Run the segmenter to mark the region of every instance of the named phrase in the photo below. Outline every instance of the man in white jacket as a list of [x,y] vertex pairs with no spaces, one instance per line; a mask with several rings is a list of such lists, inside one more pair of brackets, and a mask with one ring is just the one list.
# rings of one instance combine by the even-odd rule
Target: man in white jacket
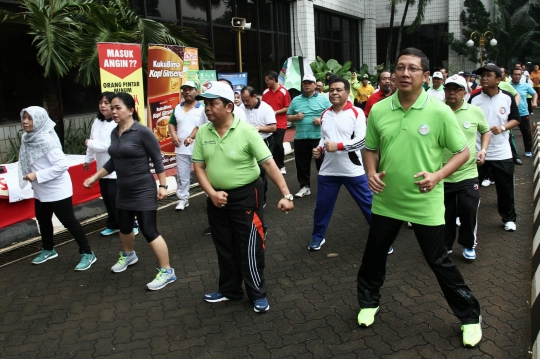
[[368,223],[371,223],[371,213],[372,193],[369,188],[363,165],[360,151],[365,145],[366,123],[365,116],[362,110],[353,106],[349,99],[350,85],[348,81],[342,78],[336,78],[330,83],[329,92],[329,97],[332,107],[324,111],[321,116],[321,139],[318,147],[313,149],[313,158],[319,158],[324,151],[325,156],[318,175],[318,187],[315,212],[314,213],[314,227],[311,241],[308,247],[309,251],[319,250],[325,242],[324,236],[334,208],[340,188],[343,184],[357,203]]

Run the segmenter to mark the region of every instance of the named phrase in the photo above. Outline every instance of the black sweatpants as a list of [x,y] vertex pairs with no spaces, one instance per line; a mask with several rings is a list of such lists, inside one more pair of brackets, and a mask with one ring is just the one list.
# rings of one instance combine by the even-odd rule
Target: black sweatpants
[[[300,188],[305,187],[305,186],[310,187],[310,178],[311,162],[313,158],[312,149],[319,146],[320,139],[302,139],[296,140],[295,138],[294,143],[294,151],[295,161],[297,173],[297,179],[300,185]],[[317,171],[319,171],[321,166],[324,158],[323,154],[317,159],[315,159],[315,163]]]
[[224,191],[228,194],[226,207],[215,207],[210,198],[207,199],[207,212],[211,230],[211,234],[218,256],[219,274],[219,292],[231,300],[243,298],[242,281],[244,282],[249,300],[254,300],[266,297],[266,287],[264,275],[264,252],[265,248],[264,239],[262,198],[263,182],[259,176],[256,181],[240,188]]
[[79,253],[84,253],[91,254],[92,252],[88,240],[80,223],[75,217],[72,202],[72,196],[62,200],[51,202],[42,202],[35,198],[35,215],[39,226],[42,239],[43,249],[48,250],[54,249],[52,217],[54,213],[59,220],[73,237],[79,246]]
[[[422,250],[425,259],[435,275],[449,306],[463,324],[474,324],[479,322],[480,308],[479,304],[464,281],[459,271],[448,255],[444,243],[444,225],[436,226],[426,226],[413,223],[413,228],[418,242]],[[357,292],[360,308],[375,308],[379,306],[380,298],[380,290],[385,280],[387,253],[389,248],[397,237],[404,221],[373,214],[366,247],[357,279]]]
[[531,152],[532,148],[532,144],[531,127],[530,122],[529,115],[525,116],[521,116],[520,119],[519,127],[522,134],[524,144],[525,152]]
[[101,195],[103,199],[104,204],[106,208],[108,216],[106,222],[106,228],[113,229],[119,229],[119,224],[118,224],[116,203],[117,191],[117,184],[116,179],[100,179],[99,182]]
[[276,164],[280,169],[284,167],[284,150],[283,146],[284,138],[286,131],[286,129],[276,129],[276,131],[273,135],[274,139],[274,144],[272,154],[273,152],[273,157]]
[[456,227],[455,223],[456,217],[460,218],[461,225],[459,231],[458,243],[463,246],[470,249],[476,247],[477,241],[477,220],[478,210],[480,203],[480,194],[478,178],[473,178],[454,183],[444,182],[444,189],[445,217],[445,245],[447,250],[451,250],[455,241],[456,233]]
[[498,212],[504,224],[505,223],[511,221],[516,223],[517,215],[515,210],[514,189],[514,164],[512,159],[505,159],[507,160],[489,161],[485,161],[483,165],[478,167],[479,175],[479,181],[481,182],[486,176],[488,170],[490,174],[490,178],[495,182],[497,197]]

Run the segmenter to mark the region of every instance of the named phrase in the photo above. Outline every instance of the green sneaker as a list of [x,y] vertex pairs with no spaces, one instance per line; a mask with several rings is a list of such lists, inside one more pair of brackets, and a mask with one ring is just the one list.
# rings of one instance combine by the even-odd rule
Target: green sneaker
[[51,259],[58,257],[58,255],[55,249],[49,250],[42,249],[41,253],[33,260],[32,259],[32,264],[41,264]]
[[379,310],[379,306],[375,308],[365,308],[361,309],[358,315],[358,324],[362,327],[369,327],[374,323],[375,317]]
[[79,263],[75,268],[76,271],[83,271],[90,268],[92,264],[96,262],[98,260],[97,259],[93,252],[90,254],[82,253],[81,255],[81,259]]
[[166,286],[166,285],[175,281],[176,281],[177,277],[175,275],[175,271],[171,267],[170,272],[167,269],[161,268],[159,270],[158,268],[158,273],[153,281],[147,284],[147,288],[150,290],[157,290],[161,289]]
[[463,345],[466,347],[474,347],[478,345],[482,338],[482,330],[481,325],[482,321],[482,317],[480,315],[479,319],[479,323],[475,324],[465,324],[461,326],[463,341]]

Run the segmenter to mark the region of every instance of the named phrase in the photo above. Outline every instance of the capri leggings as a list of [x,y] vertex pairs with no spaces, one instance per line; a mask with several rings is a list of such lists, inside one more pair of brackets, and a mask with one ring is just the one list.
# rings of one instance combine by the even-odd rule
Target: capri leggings
[[133,211],[129,210],[117,209],[119,229],[122,234],[130,234],[133,230],[133,225],[135,216],[137,216],[138,221],[141,232],[149,244],[151,242],[160,236],[157,230],[156,222],[157,214],[157,210],[139,211]]

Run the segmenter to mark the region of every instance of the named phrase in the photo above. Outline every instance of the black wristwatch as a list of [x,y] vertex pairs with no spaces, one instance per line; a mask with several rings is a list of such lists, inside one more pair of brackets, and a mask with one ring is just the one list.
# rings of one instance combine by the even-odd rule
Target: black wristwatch
[[161,185],[160,183],[159,187],[162,188],[168,189],[168,185]]

